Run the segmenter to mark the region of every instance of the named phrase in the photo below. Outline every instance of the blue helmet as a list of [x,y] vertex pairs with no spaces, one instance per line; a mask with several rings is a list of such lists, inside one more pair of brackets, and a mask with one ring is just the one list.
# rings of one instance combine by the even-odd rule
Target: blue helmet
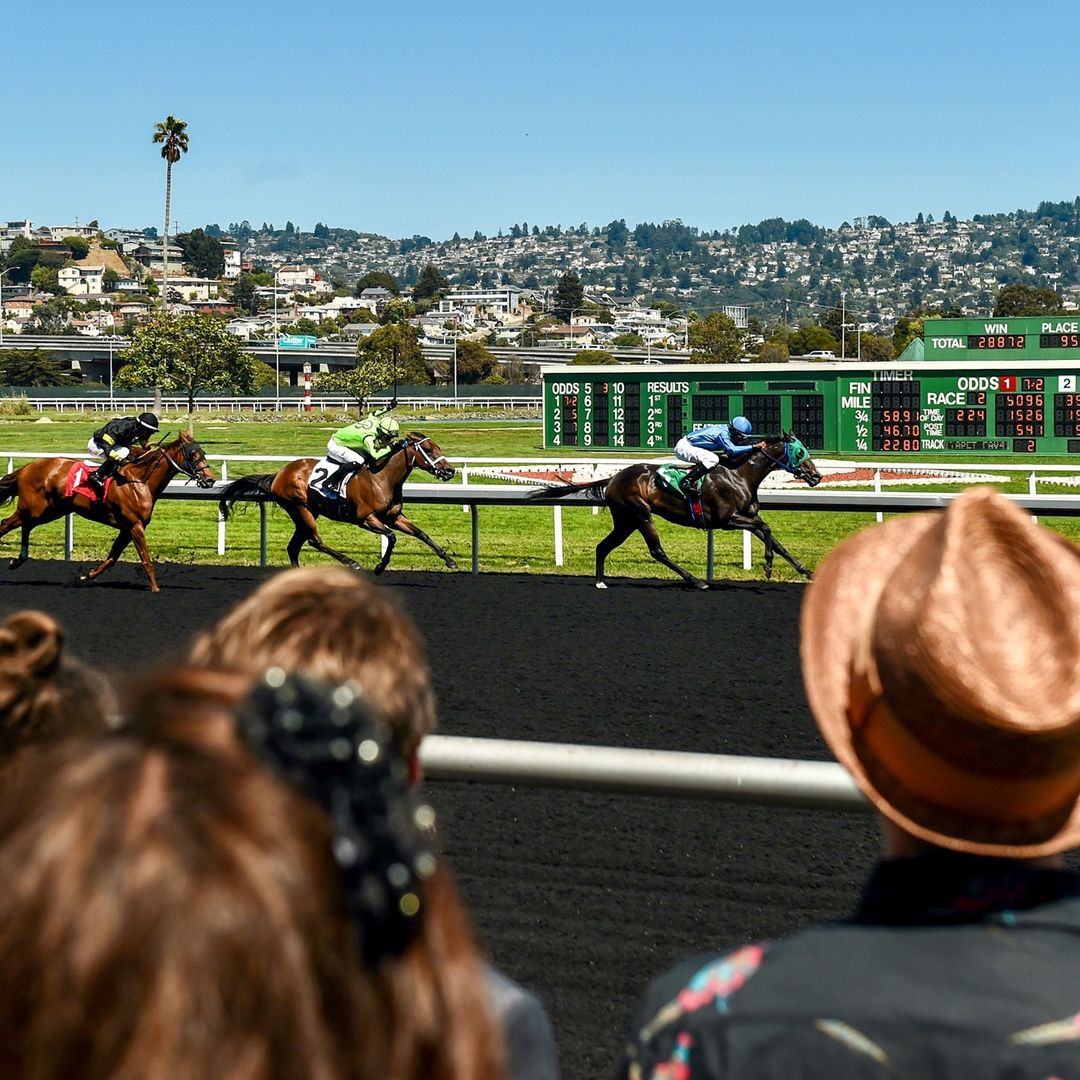
[[736,431],[743,435],[749,435],[752,430],[752,426],[749,420],[744,416],[739,415],[733,418],[731,422],[731,427]]

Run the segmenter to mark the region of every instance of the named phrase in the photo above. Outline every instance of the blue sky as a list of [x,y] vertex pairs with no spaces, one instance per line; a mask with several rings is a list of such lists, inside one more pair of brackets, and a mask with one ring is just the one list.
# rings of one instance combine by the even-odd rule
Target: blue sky
[[4,94],[0,148],[0,218],[59,224],[98,218],[103,227],[162,225],[165,168],[150,138],[155,122],[172,113],[188,122],[191,150],[174,169],[173,218],[182,229],[243,219],[311,229],[317,221],[393,236],[492,233],[523,220],[532,225],[654,221],[673,217],[708,230],[779,216],[833,226],[865,213],[911,221],[918,212],[970,214],[1014,209],[1080,194],[1080,105],[1073,48],[1080,35],[1080,5],[1069,2],[910,2],[904,5],[842,0],[638,4],[557,0],[528,7],[476,2],[395,4],[334,0],[311,4],[193,0],[177,5],[57,1],[4,11],[9,42],[0,65]]

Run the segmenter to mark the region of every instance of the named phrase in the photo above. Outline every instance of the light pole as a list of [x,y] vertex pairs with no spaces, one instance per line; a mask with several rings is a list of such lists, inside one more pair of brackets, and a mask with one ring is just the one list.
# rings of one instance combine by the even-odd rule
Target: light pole
[[273,279],[274,287],[274,302],[273,311],[275,358],[275,412],[280,411],[280,346],[278,326],[278,275],[281,270],[275,270]]
[[841,360],[845,359],[845,337],[847,324],[846,323],[846,293],[842,291],[841,298],[841,304],[842,308],[841,317]]
[[457,360],[458,330],[453,331],[453,394],[455,408],[458,404],[458,383]]
[[3,281],[3,276],[17,267],[9,267],[0,272],[0,348],[3,344],[4,320],[3,293],[2,289]]
[[113,354],[116,335],[114,333],[109,335],[109,389],[110,411],[115,410],[113,375]]

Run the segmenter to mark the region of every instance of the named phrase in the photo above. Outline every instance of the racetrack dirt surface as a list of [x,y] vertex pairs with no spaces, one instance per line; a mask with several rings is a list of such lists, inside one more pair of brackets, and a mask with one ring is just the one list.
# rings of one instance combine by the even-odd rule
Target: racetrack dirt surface
[[[878,848],[871,815],[800,811],[479,784],[430,782],[427,792],[439,813],[446,850],[496,965],[540,995],[555,1024],[565,1078],[611,1076],[640,992],[653,975],[687,954],[777,935],[848,910]],[[381,581],[402,600],[428,640],[443,733],[812,759],[829,757],[809,715],[798,669],[798,613],[804,585],[735,583],[701,594],[667,581],[614,581],[605,593],[581,578],[389,572]],[[0,568],[0,613],[31,607],[50,611],[66,625],[75,654],[119,672],[179,657],[195,630],[220,614],[274,571],[229,567],[159,566],[160,595],[150,595],[137,565],[124,563],[92,586],[75,586],[73,564],[31,562],[15,573]]]

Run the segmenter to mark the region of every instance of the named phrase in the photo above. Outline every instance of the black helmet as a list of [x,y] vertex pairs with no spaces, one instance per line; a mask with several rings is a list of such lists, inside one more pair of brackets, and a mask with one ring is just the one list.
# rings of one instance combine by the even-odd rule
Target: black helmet
[[159,431],[159,424],[157,416],[151,412],[146,412],[141,414],[136,418],[139,425],[153,432]]

